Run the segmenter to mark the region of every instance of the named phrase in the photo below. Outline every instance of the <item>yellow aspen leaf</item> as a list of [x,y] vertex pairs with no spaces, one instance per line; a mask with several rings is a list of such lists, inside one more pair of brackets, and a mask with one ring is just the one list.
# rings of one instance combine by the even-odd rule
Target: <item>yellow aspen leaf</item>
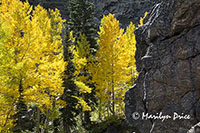
[[149,12],[145,12],[144,16],[140,18],[140,22],[138,26],[139,27],[143,26],[143,21],[146,17],[148,13]]

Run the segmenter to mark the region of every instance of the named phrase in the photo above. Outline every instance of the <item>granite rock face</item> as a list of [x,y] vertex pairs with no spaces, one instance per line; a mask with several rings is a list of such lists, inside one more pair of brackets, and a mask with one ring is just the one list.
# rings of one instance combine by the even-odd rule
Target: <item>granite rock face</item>
[[[130,21],[134,21],[132,22],[137,23],[139,22],[139,18],[144,15],[145,11],[149,11],[154,4],[162,0],[88,0],[89,2],[93,2],[95,7],[95,14],[94,12],[95,17],[94,21],[96,24],[100,24],[100,21],[103,16],[103,15],[107,15],[109,13],[114,13],[117,18],[118,19],[119,19],[121,24],[126,26],[127,25],[128,25]],[[68,7],[69,5],[69,1],[71,0],[29,0],[30,3],[34,5],[41,4],[43,7],[48,8],[53,8],[51,9],[57,8],[59,9],[61,13],[63,18],[67,19],[69,15]],[[27,0],[23,0],[21,1],[25,1]]]
[[[140,133],[187,133],[188,130],[200,121],[200,0],[166,0],[154,5],[147,17],[144,25],[135,31],[136,35],[137,44],[136,59],[137,69],[140,74],[133,87],[126,92],[125,101],[126,105],[125,110],[127,120],[133,132]],[[198,133],[197,131],[192,133]]]
[[89,0],[94,3],[95,7],[95,16],[100,19],[101,19],[104,14],[107,15],[108,13],[112,13],[116,15],[114,16],[121,21],[119,22],[124,25],[128,25],[130,21],[134,21],[132,22],[137,23],[139,22],[139,18],[144,15],[145,11],[149,11],[154,4],[159,2],[161,0]]

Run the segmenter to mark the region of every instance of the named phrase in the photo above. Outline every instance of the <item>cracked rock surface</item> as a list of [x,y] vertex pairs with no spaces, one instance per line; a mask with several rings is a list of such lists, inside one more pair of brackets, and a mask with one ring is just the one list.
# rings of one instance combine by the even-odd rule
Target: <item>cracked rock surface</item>
[[95,16],[96,16],[100,19],[102,18],[103,14],[107,15],[109,13],[113,13],[120,21],[123,25],[128,25],[130,21],[134,21],[132,22],[137,23],[139,22],[139,18],[143,16],[145,12],[145,11],[149,11],[152,6],[160,0],[89,0],[93,2],[94,2],[95,6]]
[[[136,35],[137,44],[136,59],[137,69],[140,74],[133,87],[126,92],[125,101],[126,105],[125,110],[127,120],[132,130],[138,133],[186,133],[196,124],[200,121],[200,0],[166,0],[155,5],[149,13],[145,21],[145,25],[135,31]],[[140,118],[134,120],[133,113],[136,112],[140,113]],[[146,119],[147,114],[157,116],[157,118],[150,119]],[[163,122],[162,116],[169,116]],[[192,133],[200,133],[194,130]],[[176,119],[177,113],[179,117]]]
[[[101,18],[102,20],[103,15],[108,15],[108,13],[112,13],[116,15],[114,16],[119,20],[123,27],[124,26],[128,25],[132,20],[135,24],[138,24],[140,17],[142,17],[144,15],[145,11],[149,11],[152,6],[156,3],[157,3],[162,0],[88,0],[89,2],[93,2],[95,7],[94,16],[95,16],[94,21],[98,26],[100,23]],[[29,0],[30,3],[34,5],[36,5],[40,3],[43,6],[47,8],[53,8],[51,9],[57,8],[59,9],[61,13],[63,18],[68,19],[69,13],[68,9],[69,3],[70,0]],[[21,1],[25,1],[27,0],[23,0]]]

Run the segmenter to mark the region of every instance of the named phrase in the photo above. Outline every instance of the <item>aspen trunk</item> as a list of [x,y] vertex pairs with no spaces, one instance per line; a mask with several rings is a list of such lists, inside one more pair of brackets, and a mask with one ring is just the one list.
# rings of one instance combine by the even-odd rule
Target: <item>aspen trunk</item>
[[37,110],[37,118],[36,129],[36,133],[40,133],[40,111],[38,107]]

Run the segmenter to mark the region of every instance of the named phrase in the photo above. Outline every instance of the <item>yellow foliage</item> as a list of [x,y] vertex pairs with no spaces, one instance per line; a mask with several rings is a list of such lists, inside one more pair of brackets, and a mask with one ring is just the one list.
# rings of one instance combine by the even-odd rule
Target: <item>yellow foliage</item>
[[134,78],[136,78],[138,75],[138,73],[136,69],[136,63],[135,65],[136,59],[135,61],[136,46],[136,40],[134,32],[135,30],[135,25],[131,22],[127,28],[126,29],[126,33],[125,33],[127,37],[127,44],[128,42],[127,47],[128,50],[126,51],[129,53],[130,59],[130,65],[129,67]]
[[78,100],[78,102],[81,106],[83,111],[91,111],[91,107],[89,106],[88,105],[81,97],[80,97],[73,96]]
[[75,42],[75,37],[73,37],[73,31],[70,31],[69,36],[69,41]]
[[78,85],[76,86],[80,88],[80,93],[91,93],[92,89],[87,86],[82,82],[78,81],[75,81],[75,84]]
[[[28,2],[22,2],[18,0],[1,0],[0,11],[0,18],[1,24],[0,31],[3,35],[2,31],[6,29],[6,38],[2,41],[0,38],[0,47],[2,51],[0,58],[0,127],[0,131],[7,131],[14,126],[12,118],[10,117],[16,113],[16,108],[15,104],[19,101],[19,99],[23,94],[24,101],[22,101],[28,105],[33,104],[37,105],[44,113],[49,109],[53,109],[52,105],[62,94],[64,89],[62,86],[63,81],[62,80],[66,64],[63,58],[63,52],[61,35],[64,20],[62,20],[61,16],[58,10],[49,10],[49,13],[42,7],[38,5],[34,9],[30,6]],[[58,101],[58,104],[64,105],[63,103]],[[24,90],[21,92],[18,90],[20,89]]]
[[110,15],[102,17],[98,41],[99,45],[99,49],[97,50],[96,59],[90,65],[90,72],[93,81],[96,85],[96,93],[100,100],[100,105],[105,107],[101,108],[110,108],[111,104],[115,106],[122,106],[124,96],[126,91],[129,86],[130,81],[137,76],[135,61],[136,42],[134,32],[135,26],[131,23],[125,31],[119,27],[119,21],[115,18],[113,14],[108,14]]
[[148,13],[149,12],[145,12],[144,16],[140,18],[140,24],[137,26],[140,27],[143,25],[143,21],[146,17]]
[[[73,64],[75,67],[75,72],[73,73],[75,78],[74,79],[73,78],[74,82],[79,89],[79,93],[80,95],[78,101],[79,99],[79,103],[82,107],[83,111],[90,111],[91,109],[83,99],[82,97],[81,99],[81,94],[86,93],[90,93],[92,92],[92,88],[91,88],[87,85],[85,85],[89,83],[88,79],[89,79],[87,72],[88,74],[88,63],[90,55],[89,50],[90,50],[90,46],[87,40],[85,35],[80,34],[80,40],[77,40],[77,41],[77,45],[71,45],[69,48],[73,55],[73,59],[72,60]],[[73,32],[71,30],[69,37],[70,38],[69,40],[73,42],[75,42],[76,40],[73,36]]]

